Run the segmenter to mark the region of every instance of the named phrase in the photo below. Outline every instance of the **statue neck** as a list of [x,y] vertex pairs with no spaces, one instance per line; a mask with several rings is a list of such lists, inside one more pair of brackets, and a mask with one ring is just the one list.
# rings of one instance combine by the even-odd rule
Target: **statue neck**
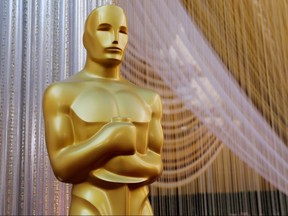
[[85,66],[83,71],[86,75],[91,77],[92,78],[101,78],[114,79],[118,80],[120,77],[120,64],[108,65],[98,63],[94,61],[89,58],[87,58]]

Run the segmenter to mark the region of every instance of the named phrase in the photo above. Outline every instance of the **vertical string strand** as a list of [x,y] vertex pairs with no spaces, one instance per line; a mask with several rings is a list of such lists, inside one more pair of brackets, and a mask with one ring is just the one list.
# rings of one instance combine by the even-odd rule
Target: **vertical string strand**
[[[129,29],[129,43],[121,72],[123,76],[139,86],[153,89],[161,95],[163,103],[163,126],[165,141],[163,151],[164,170],[161,178],[151,186],[151,200],[155,213],[163,215],[188,214],[210,214],[214,215],[233,214],[288,214],[287,184],[287,121],[286,99],[288,88],[285,84],[287,76],[287,35],[288,29],[286,23],[288,4],[283,1],[275,5],[268,0],[258,1],[233,1],[225,0],[217,3],[213,1],[183,0],[185,11],[178,1],[172,0],[129,1],[103,0],[28,1],[4,0],[0,2],[0,27],[1,45],[0,84],[0,185],[1,197],[0,214],[67,215],[70,201],[71,186],[60,182],[54,177],[45,147],[42,111],[42,97],[44,89],[53,82],[64,79],[83,68],[85,60],[85,51],[82,44],[82,37],[85,19],[91,10],[104,4],[120,4],[127,13]],[[219,63],[209,51],[212,46],[223,60]],[[200,34],[194,26],[194,22],[203,30]],[[211,42],[208,46],[203,43],[207,38]],[[257,170],[264,178],[260,177],[253,169]]]
[[7,69],[8,60],[6,57],[10,51],[9,47],[10,41],[8,40],[10,35],[9,30],[11,31],[10,25],[9,21],[11,21],[9,12],[8,7],[10,8],[10,4],[9,4],[8,0],[4,1],[1,1],[1,9],[0,7],[2,20],[1,24],[1,47],[0,51],[1,55],[1,59],[0,82],[1,82],[0,89],[0,139],[1,142],[0,149],[1,156],[0,161],[1,162],[0,167],[0,191],[2,191],[1,196],[0,214],[6,214],[6,205],[7,199],[6,192],[7,188],[6,186],[7,152],[7,134],[8,130],[6,130],[7,126],[7,120],[8,116],[7,111],[8,110],[7,105],[7,96],[6,98],[7,92],[7,78],[8,74],[6,73]]
[[26,0],[23,3],[23,57],[22,76],[21,80],[22,84],[21,95],[21,103],[23,104],[23,108],[21,114],[22,118],[21,127],[22,134],[21,147],[21,213],[19,214],[26,215],[32,211],[32,207],[30,199],[32,198],[31,176],[33,176],[31,165],[31,148],[29,140],[30,134],[30,125],[29,116],[30,112],[29,108],[30,104],[30,94],[31,94],[29,86],[30,80],[29,74],[31,70],[31,38],[30,36],[32,32],[31,29],[32,21],[31,23],[32,5]]
[[21,209],[20,203],[17,197],[13,194],[20,194],[21,192],[19,187],[21,178],[21,161],[17,158],[20,158],[21,152],[21,146],[17,144],[20,143],[21,137],[21,132],[17,128],[21,128],[20,123],[21,122],[20,115],[22,106],[20,102],[21,94],[21,73],[22,61],[20,60],[22,56],[22,31],[23,25],[20,26],[22,15],[22,2],[13,1],[12,12],[11,50],[11,54],[10,58],[11,60],[11,64],[9,69],[10,73],[9,85],[10,93],[9,97],[9,101],[8,140],[9,149],[8,158],[9,158],[8,165],[8,171],[7,175],[8,179],[8,183],[7,188],[8,188],[7,205],[7,214],[16,214],[20,213]]

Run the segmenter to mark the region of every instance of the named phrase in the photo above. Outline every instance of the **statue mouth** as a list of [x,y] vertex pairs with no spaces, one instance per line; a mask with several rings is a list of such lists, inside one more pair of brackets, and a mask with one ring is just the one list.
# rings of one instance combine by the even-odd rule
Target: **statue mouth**
[[122,52],[122,49],[117,47],[110,47],[105,49],[108,51],[111,52]]

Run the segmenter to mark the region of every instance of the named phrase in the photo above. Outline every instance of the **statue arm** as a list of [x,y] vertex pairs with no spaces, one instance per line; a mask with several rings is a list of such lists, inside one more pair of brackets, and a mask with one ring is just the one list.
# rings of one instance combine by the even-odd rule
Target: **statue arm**
[[[132,136],[135,134],[135,127],[133,124],[124,122],[113,122],[105,125],[93,136],[87,140],[80,142],[75,141],[73,125],[69,114],[69,108],[65,107],[66,101],[70,98],[61,96],[60,91],[52,88],[46,91],[44,96],[43,107],[45,124],[46,142],[48,152],[52,167],[56,177],[62,181],[69,182],[79,181],[77,180],[88,174],[91,169],[99,167],[109,159],[117,155],[127,155],[135,153],[135,144],[136,136]],[[125,145],[119,145],[119,140],[123,140],[123,135],[125,138]]]
[[152,106],[152,117],[151,121],[149,125],[148,138],[148,148],[147,152],[142,159],[142,161],[146,163],[147,167],[152,166],[151,171],[153,171],[150,176],[150,180],[154,181],[155,179],[161,175],[163,167],[162,158],[161,158],[163,143],[163,133],[161,124],[162,112],[162,107],[161,100],[159,96],[160,95],[156,95],[153,102]]
[[163,166],[161,157],[163,142],[163,133],[161,125],[162,109],[161,101],[159,96],[157,95],[152,106],[152,117],[151,121],[149,125],[148,138],[148,148],[146,154],[141,154],[136,152],[134,155],[124,156],[118,156],[110,160],[105,167],[110,171],[122,176],[137,177],[146,178],[145,185],[148,181],[150,183],[154,181],[162,172]]

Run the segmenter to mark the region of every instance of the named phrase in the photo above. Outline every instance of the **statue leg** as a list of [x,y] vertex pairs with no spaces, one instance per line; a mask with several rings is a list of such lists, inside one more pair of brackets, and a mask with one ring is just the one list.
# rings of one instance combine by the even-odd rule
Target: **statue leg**
[[[84,182],[76,185],[73,185],[72,192],[71,204],[70,209],[70,214],[73,215],[90,215],[88,214],[97,215],[111,215],[115,212],[113,208],[114,207],[115,209],[115,206],[110,202],[114,200],[110,198],[109,194],[112,193],[111,198],[112,197],[117,198],[117,197],[117,193],[113,193],[115,191],[112,189],[103,189],[95,186],[88,182]],[[117,199],[118,203],[121,203],[121,199]]]
[[76,196],[74,195],[72,195],[71,200],[71,205],[69,211],[69,215],[100,215],[100,213],[95,206],[94,207],[91,203],[84,199]]
[[87,182],[76,185],[74,185],[72,191],[72,197],[70,209],[70,215],[154,215],[149,201],[148,196],[149,191],[147,186],[136,188],[131,188],[127,185],[109,184],[109,187],[102,188],[94,186],[90,183]]
[[153,215],[153,211],[149,200],[146,200],[146,201],[142,207],[141,210],[142,210],[141,215]]
[[147,186],[143,186],[138,188],[130,189],[130,200],[129,198],[130,203],[131,211],[130,213],[133,215],[153,215],[153,211],[149,200],[148,197],[149,191]]

